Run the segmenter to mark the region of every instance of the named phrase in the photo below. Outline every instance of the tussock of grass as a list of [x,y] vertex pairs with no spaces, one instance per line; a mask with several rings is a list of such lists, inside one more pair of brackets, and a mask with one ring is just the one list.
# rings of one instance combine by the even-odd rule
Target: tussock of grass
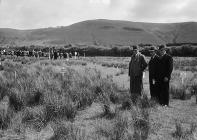
[[13,111],[10,109],[8,109],[6,114],[4,111],[0,110],[0,129],[7,129],[9,127],[11,120],[11,119],[13,116]]
[[64,124],[66,123],[55,121],[57,122],[53,122],[53,124],[52,124],[55,135],[50,139],[53,140],[87,140],[87,137],[85,131],[80,129],[74,125],[70,123]]
[[23,135],[25,133],[26,125],[25,123],[22,123],[22,120],[24,116],[24,112],[22,111],[18,111],[20,112],[14,113],[14,114],[10,121],[9,126],[9,128],[8,129],[13,131],[14,132],[19,135]]
[[86,66],[88,64],[84,61],[78,60],[79,61],[73,60],[75,61],[71,60],[69,61],[65,61],[64,63],[69,66],[76,65],[80,65],[78,66],[82,65],[80,66]]
[[115,76],[119,76],[125,73],[124,69],[122,68],[121,67],[120,71],[118,71],[115,75]]
[[74,119],[76,115],[76,111],[77,111],[75,106],[73,102],[69,99],[55,97],[45,104],[45,111],[44,111],[46,118],[45,118],[47,122],[50,121],[54,120],[55,119],[65,119],[72,120]]
[[125,99],[122,103],[122,105],[121,109],[126,110],[132,109],[131,108],[133,105],[132,101],[128,99],[126,101]]
[[175,120],[175,132],[172,133],[172,135],[174,138],[181,139],[192,139],[193,138],[193,134],[195,131],[197,127],[197,125],[192,123],[190,124],[190,128],[188,129],[184,129],[182,125],[182,122],[177,120]]
[[149,98],[145,95],[144,94],[141,98],[137,98],[135,103],[133,105],[133,101],[132,100],[128,101],[129,106],[128,108],[132,116],[132,122],[134,131],[132,137],[132,139],[141,139],[146,140],[148,137],[150,129],[151,129],[149,117],[150,117],[150,110],[151,108],[156,106],[156,102],[153,101],[148,99]]
[[146,108],[144,108],[134,107],[131,112],[132,112],[133,123],[134,131],[133,138],[136,139],[141,139],[146,140],[148,137],[150,129],[149,113],[149,110]]
[[[8,89],[6,88],[4,83],[0,82],[0,101],[1,101],[8,91]],[[1,78],[0,76],[0,81],[3,81]]]
[[117,63],[107,62],[103,62],[101,65],[105,67],[113,67],[118,68],[116,67],[124,69],[128,69],[128,64],[126,63]]
[[158,102],[154,100],[148,99],[147,95],[143,95],[140,99],[139,97],[137,101],[137,106],[138,106],[143,109],[147,109],[155,107],[158,103]]
[[35,107],[26,107],[22,112],[22,114],[21,119],[22,117],[21,123],[26,125],[27,126],[31,127],[31,126],[35,129],[39,131],[45,126],[47,122],[46,121],[46,116],[45,111],[43,106],[37,106]]
[[[137,139],[141,139],[145,140],[148,139],[148,136],[150,132],[151,128],[150,119],[149,121],[150,113],[150,109],[156,105],[150,102],[153,102],[150,100],[145,96],[142,98],[137,100],[137,103],[134,105],[130,99],[130,101],[128,100],[131,106],[128,109],[132,118],[133,119],[129,119],[128,116],[126,118],[121,111],[117,111],[114,116],[112,125],[110,128],[106,127],[98,127],[96,133],[101,137],[105,137],[106,139],[115,140],[119,140],[125,139],[123,140]],[[110,114],[110,109],[108,106],[108,114]]]
[[103,111],[101,115],[99,116],[107,119],[111,119],[110,120],[115,118],[117,116],[118,112],[118,108],[117,107],[113,107],[108,104],[102,104],[102,106],[101,106]]
[[172,75],[172,79],[170,85],[170,94],[171,94],[173,99],[180,99],[184,100],[190,97],[187,96],[190,96],[191,97],[193,93],[191,92],[195,91],[196,79],[196,74],[195,74],[191,72],[185,72],[186,74],[186,76],[183,80],[181,74],[183,72],[179,71],[174,71]]
[[101,126],[97,128],[96,133],[100,138],[105,137],[106,139],[115,140],[128,140],[132,139],[132,130],[131,126],[132,127],[130,122],[129,121],[127,117],[123,117],[120,113],[120,111],[116,116],[114,120],[113,121],[112,126],[110,128]]

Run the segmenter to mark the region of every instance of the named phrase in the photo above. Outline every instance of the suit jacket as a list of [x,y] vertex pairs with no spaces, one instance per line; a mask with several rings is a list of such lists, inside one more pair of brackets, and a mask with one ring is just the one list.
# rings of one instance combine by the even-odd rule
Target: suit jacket
[[149,62],[149,80],[151,84],[152,82],[152,80],[155,79],[155,80],[158,79],[159,72],[158,69],[159,61],[159,57],[160,56],[156,55],[152,58],[152,56]]
[[165,55],[159,58],[158,70],[158,74],[157,75],[160,81],[163,81],[164,77],[167,77],[170,81],[172,71],[173,69],[173,60],[172,56],[171,56],[166,53]]
[[132,76],[142,76],[143,72],[147,66],[146,59],[145,61],[145,56],[140,53],[136,54],[138,55],[133,55],[131,56],[131,60],[129,64],[129,74],[127,75]]

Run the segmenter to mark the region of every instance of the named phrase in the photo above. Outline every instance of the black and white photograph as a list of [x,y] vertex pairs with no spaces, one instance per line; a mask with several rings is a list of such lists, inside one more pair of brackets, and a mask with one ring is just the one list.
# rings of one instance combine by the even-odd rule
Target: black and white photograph
[[0,140],[197,140],[197,7],[197,0],[0,0]]

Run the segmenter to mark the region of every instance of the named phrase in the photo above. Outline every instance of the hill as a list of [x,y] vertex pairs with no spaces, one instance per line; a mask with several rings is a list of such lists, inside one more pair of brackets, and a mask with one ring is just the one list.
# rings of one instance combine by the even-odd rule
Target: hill
[[125,21],[111,20],[99,19],[97,20],[90,20],[77,23],[73,24],[69,26],[65,26],[53,28],[47,28],[28,30],[18,30],[14,29],[0,28],[0,45],[16,45],[20,46],[25,45],[62,45],[75,43],[96,44],[106,45],[106,46],[114,44],[120,45],[137,44],[141,43],[146,44],[174,43],[197,43],[197,38],[196,40],[197,32],[197,22],[172,23],[151,23],[135,22]]

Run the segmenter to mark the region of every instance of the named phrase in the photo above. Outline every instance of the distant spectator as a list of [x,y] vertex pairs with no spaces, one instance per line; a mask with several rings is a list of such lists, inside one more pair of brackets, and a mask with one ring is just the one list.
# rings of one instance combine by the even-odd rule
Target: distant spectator
[[54,54],[54,59],[55,61],[58,57],[58,53],[55,49],[53,56]]
[[77,56],[78,60],[80,56],[79,52],[78,51]]
[[69,53],[66,53],[66,57],[67,55],[66,59],[68,62],[69,58]]
[[75,50],[74,54],[76,60],[77,57],[77,52]]
[[69,58],[72,58],[72,53],[70,51],[69,55]]
[[0,58],[0,71],[4,69],[2,63],[2,58]]

